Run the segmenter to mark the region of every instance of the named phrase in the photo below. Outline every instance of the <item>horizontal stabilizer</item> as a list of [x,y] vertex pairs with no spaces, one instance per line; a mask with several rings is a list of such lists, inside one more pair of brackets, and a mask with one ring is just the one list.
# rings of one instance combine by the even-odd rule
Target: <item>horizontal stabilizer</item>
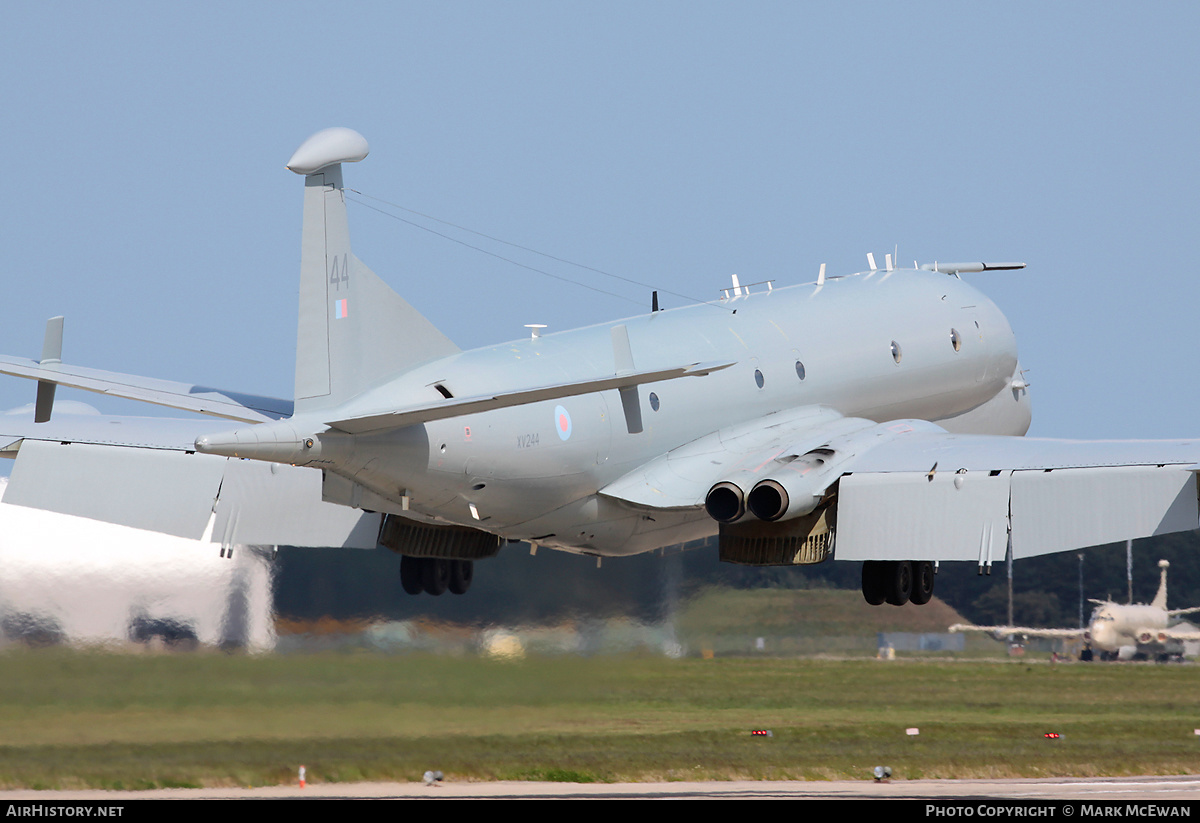
[[360,415],[350,418],[325,422],[330,426],[341,431],[356,434],[388,430],[469,414],[645,384],[685,377],[703,376],[733,366],[735,361],[716,363],[699,363],[681,367],[608,376],[575,382],[556,384],[510,392],[459,398],[393,411]]
[[31,359],[0,356],[0,373],[36,380],[42,384],[59,385],[238,421],[256,423],[280,419],[292,415],[293,401],[257,396],[179,382],[162,380],[61,364],[44,365]]

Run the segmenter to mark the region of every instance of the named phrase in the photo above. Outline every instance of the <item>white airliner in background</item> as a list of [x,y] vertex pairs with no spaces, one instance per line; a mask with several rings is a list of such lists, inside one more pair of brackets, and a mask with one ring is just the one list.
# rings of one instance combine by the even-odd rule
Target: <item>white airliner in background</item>
[[1183,641],[1200,641],[1200,631],[1189,625],[1172,625],[1182,615],[1200,612],[1200,607],[1171,610],[1167,609],[1167,577],[1168,561],[1160,560],[1160,586],[1151,604],[1121,604],[1110,601],[1090,600],[1095,606],[1088,627],[1076,629],[1043,629],[1008,626],[977,626],[957,623],[949,628],[951,632],[977,631],[990,633],[998,639],[1011,636],[1053,638],[1081,638],[1107,658],[1130,659],[1139,654],[1159,657],[1181,654]]
[[[1020,267],[1024,264],[936,263],[902,270],[888,254],[881,269],[869,256],[869,271],[784,288],[734,285],[719,300],[463,352],[353,255],[350,248],[342,165],[367,157],[365,138],[337,127],[309,137],[286,165],[305,180],[294,401],[64,365],[61,318],[50,321],[41,359],[0,357],[0,371],[39,381],[36,412],[0,421],[0,454],[16,458],[4,502],[212,541],[220,545],[386,546],[400,553],[402,586],[411,593],[465,592],[478,561],[513,540],[593,556],[624,556],[716,534],[721,560],[744,564],[791,565],[840,560],[863,561],[863,595],[872,603],[928,602],[939,561],[971,561],[982,570],[1011,552],[1014,559],[1197,527],[1198,441],[1094,442],[1025,439],[1031,409],[1011,327],[996,305],[960,275]],[[141,400],[211,416],[200,420],[135,420],[52,413],[56,384]]]

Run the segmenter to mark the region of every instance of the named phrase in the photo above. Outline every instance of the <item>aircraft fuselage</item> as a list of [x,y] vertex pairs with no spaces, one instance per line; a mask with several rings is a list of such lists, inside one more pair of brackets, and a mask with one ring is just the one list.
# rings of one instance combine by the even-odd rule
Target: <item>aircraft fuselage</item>
[[654,518],[597,492],[654,457],[735,423],[798,407],[826,406],[846,416],[881,421],[913,418],[932,421],[955,433],[1024,435],[1031,419],[1027,393],[1011,389],[1018,368],[1015,339],[1006,318],[988,298],[955,276],[919,270],[900,270],[831,278],[828,282],[735,295],[718,302],[663,311],[626,320],[463,352],[419,366],[347,403],[338,413],[349,416],[451,397],[476,396],[614,370],[612,327],[624,324],[638,370],[709,361],[736,361],[733,366],[707,375],[639,386],[643,431],[631,434],[616,390],[460,416],[375,435],[322,434],[321,460],[308,462],[352,480],[410,517],[478,527],[512,539],[534,540],[554,547],[605,555],[631,554],[715,533],[717,524],[702,512],[657,513]]
[[1127,605],[1107,603],[1096,608],[1090,620],[1087,638],[1095,648],[1115,653],[1126,647],[1141,647],[1160,648],[1168,645],[1168,638],[1159,636],[1160,631],[1168,628],[1169,616],[1165,609],[1147,605]]

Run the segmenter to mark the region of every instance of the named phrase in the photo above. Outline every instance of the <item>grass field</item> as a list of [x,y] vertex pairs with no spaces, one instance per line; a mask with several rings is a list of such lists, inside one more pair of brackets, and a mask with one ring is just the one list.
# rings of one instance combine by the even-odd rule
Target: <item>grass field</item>
[[[69,788],[276,784],[291,781],[303,763],[310,781],[417,780],[425,769],[442,769],[449,779],[531,779],[584,781],[710,779],[865,778],[871,766],[887,764],[902,778],[1196,773],[1200,770],[1200,706],[1195,702],[1200,668],[1192,665],[1057,664],[954,661],[840,661],[776,659],[550,658],[513,662],[412,655],[341,654],[229,656],[214,653],[121,655],[46,649],[0,655],[0,787]],[[754,728],[772,729],[771,738],[751,737]]]

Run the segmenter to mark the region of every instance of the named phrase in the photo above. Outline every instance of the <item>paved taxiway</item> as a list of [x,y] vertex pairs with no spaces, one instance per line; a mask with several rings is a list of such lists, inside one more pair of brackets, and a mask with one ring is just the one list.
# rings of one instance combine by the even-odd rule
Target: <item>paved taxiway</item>
[[420,783],[359,783],[311,785],[304,789],[292,786],[254,788],[170,789],[136,792],[80,791],[0,791],[0,800],[32,800],[42,802],[58,802],[72,799],[116,803],[146,799],[262,799],[287,798],[392,799],[737,799],[941,799],[1078,800],[1096,803],[1140,801],[1200,801],[1200,775],[1185,776],[1075,779],[920,780],[877,783],[870,781],[761,781],[586,784],[522,782],[445,783],[431,787]]

